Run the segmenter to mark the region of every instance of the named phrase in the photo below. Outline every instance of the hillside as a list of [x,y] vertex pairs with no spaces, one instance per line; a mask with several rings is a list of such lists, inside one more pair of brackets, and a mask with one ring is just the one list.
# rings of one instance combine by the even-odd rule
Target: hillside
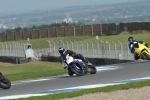
[[44,24],[48,24],[55,23],[55,22],[60,23],[64,21],[76,23],[81,22],[85,24],[105,23],[117,23],[122,22],[141,21],[150,21],[150,10],[149,12],[150,6],[150,1],[148,0],[142,0],[142,1],[126,3],[109,5],[105,5],[85,6],[79,6],[69,7],[58,9],[51,10],[47,11],[35,11],[31,13],[22,14],[16,15],[12,15],[1,17],[0,18],[0,23],[8,27],[6,28],[21,27],[30,27],[36,25],[36,26]]

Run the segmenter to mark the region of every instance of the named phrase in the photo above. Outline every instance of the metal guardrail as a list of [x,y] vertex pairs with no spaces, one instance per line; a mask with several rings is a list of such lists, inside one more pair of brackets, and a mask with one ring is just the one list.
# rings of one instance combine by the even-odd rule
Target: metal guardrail
[[4,56],[17,57],[25,57],[24,46],[24,44],[22,43],[8,42],[0,42],[0,56]]
[[[20,57],[25,58],[26,57],[25,52],[27,49],[26,47],[27,43],[23,43],[11,42],[0,42],[0,56],[13,57]],[[33,55],[35,56],[33,58],[37,60],[38,60],[38,55],[35,51]]]
[[47,41],[49,44],[49,52],[48,54],[52,56],[58,56],[60,55],[58,51],[58,49],[60,46],[64,46],[67,50],[68,49],[75,51],[76,53],[80,53],[85,56],[83,57],[96,58],[110,58],[126,60],[134,60],[133,55],[134,54],[131,54],[128,48],[128,44],[125,40],[125,42],[117,41],[101,41],[103,40],[95,41],[83,41],[85,42],[81,41],[61,41],[63,40],[57,41],[53,41],[53,40],[51,41],[47,40]]

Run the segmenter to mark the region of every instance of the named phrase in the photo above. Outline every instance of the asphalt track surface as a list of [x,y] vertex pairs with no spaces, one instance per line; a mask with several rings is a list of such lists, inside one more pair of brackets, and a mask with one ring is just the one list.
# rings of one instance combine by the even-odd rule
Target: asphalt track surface
[[53,90],[66,88],[73,87],[83,86],[87,85],[100,84],[111,82],[115,82],[116,81],[133,79],[146,77],[150,77],[150,61],[138,61],[140,62],[135,62],[116,64],[104,66],[97,66],[97,68],[102,67],[115,66],[119,67],[117,69],[109,70],[98,71],[97,73],[92,75],[90,74],[83,76],[76,76],[70,77],[69,75],[53,77],[53,78],[37,80],[29,81],[24,81],[12,84],[12,86],[10,89],[6,90],[0,89],[0,97],[3,97],[17,95],[21,95],[25,94],[41,92]]

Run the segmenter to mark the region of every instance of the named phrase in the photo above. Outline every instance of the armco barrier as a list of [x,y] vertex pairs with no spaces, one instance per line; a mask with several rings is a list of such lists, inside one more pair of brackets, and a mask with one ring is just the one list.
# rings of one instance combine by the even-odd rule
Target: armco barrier
[[[113,59],[99,58],[87,58],[89,61],[95,65],[102,65],[115,64],[119,63],[132,62],[132,60],[125,60]],[[45,61],[56,62],[61,62],[60,58],[58,57],[51,56],[47,56],[43,55],[41,58],[41,61]]]

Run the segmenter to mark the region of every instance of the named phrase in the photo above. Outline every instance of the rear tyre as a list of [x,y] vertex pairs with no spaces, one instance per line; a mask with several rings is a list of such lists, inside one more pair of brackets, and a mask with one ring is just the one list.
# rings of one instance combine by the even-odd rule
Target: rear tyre
[[88,67],[91,69],[90,74],[96,74],[97,70],[93,64],[92,66]]
[[148,59],[146,60],[150,60],[150,55],[148,55],[145,51],[143,55]]

